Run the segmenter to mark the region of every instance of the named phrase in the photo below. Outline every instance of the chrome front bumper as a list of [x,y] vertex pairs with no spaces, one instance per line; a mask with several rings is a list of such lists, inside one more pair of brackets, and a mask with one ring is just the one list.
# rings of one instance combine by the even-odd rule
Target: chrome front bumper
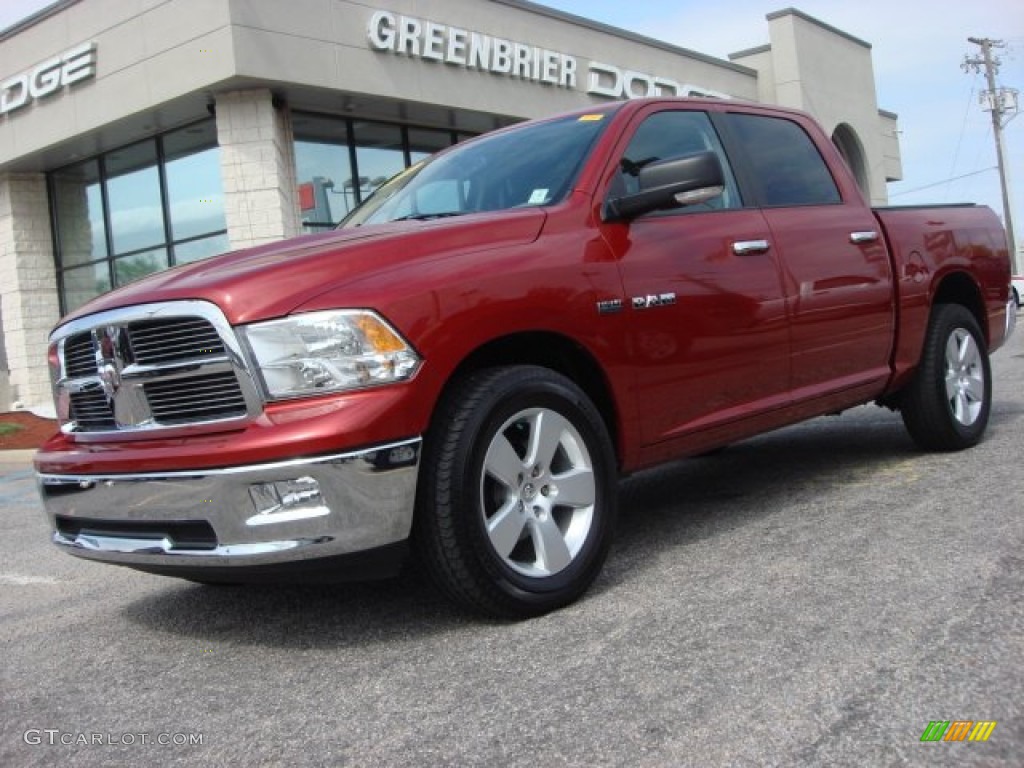
[[198,471],[105,475],[37,474],[38,485],[52,529],[54,543],[74,555],[102,561],[170,573],[179,569],[192,575],[213,570],[258,568],[329,558],[382,548],[408,539],[411,528],[421,442],[418,438],[355,452],[267,464]]

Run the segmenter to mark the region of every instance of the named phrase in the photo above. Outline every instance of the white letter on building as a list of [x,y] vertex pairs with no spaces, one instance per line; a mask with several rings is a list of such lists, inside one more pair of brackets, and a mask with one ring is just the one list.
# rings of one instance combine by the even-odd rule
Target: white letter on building
[[467,66],[471,68],[477,68],[486,71],[490,69],[490,51],[492,39],[491,37],[473,32],[470,36],[470,53]]
[[445,59],[446,63],[464,66],[467,64],[465,55],[467,31],[453,27],[449,29],[447,49]]
[[494,40],[493,56],[491,64],[490,71],[501,74],[507,74],[511,72],[512,66],[512,57],[511,59],[512,46],[511,42],[496,37]]
[[[12,78],[0,85],[0,114],[4,114],[24,106],[28,100],[29,93],[28,78],[27,74],[22,74]],[[17,95],[13,95],[17,89],[20,89]]]
[[549,50],[544,50],[542,57],[542,67],[539,79],[544,83],[553,84],[557,84],[558,80],[558,54]]
[[93,41],[69,50],[62,57],[63,65],[61,75],[62,85],[67,86],[95,75],[96,51],[97,44]]
[[[591,61],[588,93],[605,96],[616,99],[620,98],[623,90],[622,75],[619,69],[610,65],[603,64]],[[601,77],[605,74],[611,78],[611,84],[608,83],[608,77]]]
[[444,33],[445,27],[433,22],[427,21],[425,25],[425,30],[423,42],[423,50],[422,54],[423,58],[439,61],[443,60],[444,52]]
[[680,84],[674,80],[658,77],[653,78],[654,95],[661,96],[665,95],[672,96],[682,95]]
[[396,52],[406,54],[417,57],[420,55],[420,46],[419,39],[421,32],[421,26],[419,20],[413,18],[401,17],[400,22],[400,29],[398,45]]
[[517,43],[514,46],[514,58],[513,75],[526,80],[530,79],[531,73],[531,47]]
[[577,81],[576,82],[577,63],[574,57],[566,55],[561,55],[561,76],[559,85],[563,87],[575,89]]
[[54,58],[42,64],[33,71],[30,81],[29,90],[33,99],[37,99],[53,93],[60,88],[61,64],[60,58]]
[[[622,76],[622,95],[626,98],[641,98],[655,95],[655,86],[652,78],[646,74],[627,70]],[[636,84],[640,86],[639,93],[635,88]]]
[[371,46],[380,51],[389,50],[394,50],[395,44],[395,18],[392,14],[382,11],[378,11],[371,17],[368,28],[368,36]]

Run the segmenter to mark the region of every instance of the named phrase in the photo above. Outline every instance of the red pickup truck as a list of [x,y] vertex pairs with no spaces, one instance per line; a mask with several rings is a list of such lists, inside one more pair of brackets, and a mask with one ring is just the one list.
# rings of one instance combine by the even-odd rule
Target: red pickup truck
[[203,582],[379,577],[395,572],[411,542],[441,589],[463,605],[490,615],[528,617],[565,605],[583,593],[602,567],[616,519],[618,477],[652,465],[700,453],[788,424],[873,401],[900,411],[912,438],[925,449],[957,450],[981,440],[992,404],[989,356],[1013,330],[1006,237],[992,211],[978,206],[870,209],[828,136],[804,113],[730,101],[653,99],[616,103],[513,127],[453,147],[391,179],[333,232],[238,252],[163,272],[98,298],[57,325],[48,350],[60,428],[34,458],[54,543],[73,555]]

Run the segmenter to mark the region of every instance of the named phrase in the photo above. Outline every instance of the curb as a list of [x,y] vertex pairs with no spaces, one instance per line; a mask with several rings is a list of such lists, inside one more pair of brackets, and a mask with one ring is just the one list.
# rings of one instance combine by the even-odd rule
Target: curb
[[0,465],[12,465],[21,464],[32,465],[32,459],[36,452],[36,449],[22,449],[20,450],[0,450]]

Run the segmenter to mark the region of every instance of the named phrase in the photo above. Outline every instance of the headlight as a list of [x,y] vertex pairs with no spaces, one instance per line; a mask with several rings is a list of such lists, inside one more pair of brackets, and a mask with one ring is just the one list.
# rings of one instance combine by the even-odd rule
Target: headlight
[[411,347],[376,313],[366,310],[344,310],[302,314],[278,320],[253,324],[239,328],[258,366],[267,395],[273,399],[296,397],[375,386],[410,379],[421,360]]

